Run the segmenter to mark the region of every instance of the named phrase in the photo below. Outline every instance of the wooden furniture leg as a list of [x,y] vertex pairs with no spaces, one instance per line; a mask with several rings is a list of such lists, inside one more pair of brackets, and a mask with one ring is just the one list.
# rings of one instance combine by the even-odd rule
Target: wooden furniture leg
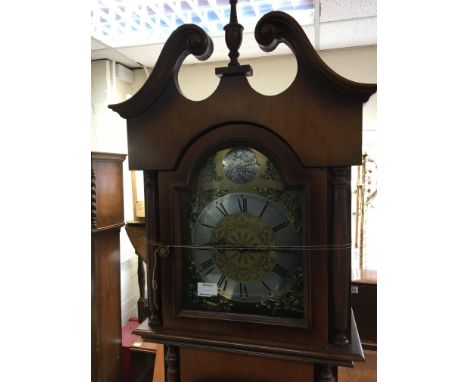
[[179,359],[178,348],[172,345],[168,345],[167,347],[165,359],[167,367],[167,382],[179,382],[180,377],[179,374]]
[[164,345],[160,344],[158,344],[156,352],[156,356],[154,370],[152,382],[165,382],[165,373],[164,368],[165,370],[164,351]]

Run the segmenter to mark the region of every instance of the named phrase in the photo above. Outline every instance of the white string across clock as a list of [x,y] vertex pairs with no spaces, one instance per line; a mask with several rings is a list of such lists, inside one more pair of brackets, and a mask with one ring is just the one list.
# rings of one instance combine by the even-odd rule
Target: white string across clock
[[[212,244],[204,245],[164,244],[147,239],[146,238],[146,243],[157,247],[154,251],[155,258],[159,254],[160,257],[168,257],[170,248],[187,249],[214,249],[235,250],[266,251],[270,250],[283,251],[287,250],[298,251],[311,251],[334,250],[347,250],[352,248],[352,243],[341,244],[319,245],[295,246],[238,246],[228,245]],[[155,291],[158,287],[155,273],[157,261],[154,261],[152,273],[152,286]],[[156,295],[154,295],[154,303],[157,308],[158,304],[156,299]]]
[[171,248],[184,249],[207,249],[230,250],[266,251],[276,251],[280,252],[285,251],[310,251],[333,250],[343,250],[353,248],[351,243],[342,244],[316,245],[294,246],[243,246],[220,244],[194,245],[182,244],[164,244],[146,239],[146,243],[152,245],[156,246],[155,252],[162,250],[163,251],[167,251]]

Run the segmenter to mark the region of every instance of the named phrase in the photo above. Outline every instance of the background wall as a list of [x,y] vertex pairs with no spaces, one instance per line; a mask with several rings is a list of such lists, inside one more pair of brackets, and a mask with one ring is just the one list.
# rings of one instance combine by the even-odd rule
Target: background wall
[[[127,83],[117,78],[115,63],[105,60],[92,62],[91,79],[92,83],[91,106],[92,115],[91,134],[91,150],[104,152],[127,153],[126,121],[107,107],[109,104],[121,102],[133,95],[142,85],[146,79],[145,71],[141,70],[133,71],[133,82]],[[139,297],[137,278],[137,267],[138,259],[126,233],[125,229],[122,229],[120,234],[121,250],[121,299],[122,325],[128,322],[129,317],[137,316],[137,301]],[[133,220],[133,204],[130,172],[128,170],[128,161],[123,162],[124,198],[124,209],[125,221]]]
[[[121,102],[135,93],[146,80],[147,75],[144,69],[133,70],[133,82],[127,83],[118,78],[115,63],[105,60],[92,62],[92,123],[91,136],[92,150],[122,153],[127,153],[125,120],[107,108],[108,104]],[[293,81],[297,71],[297,64],[294,55],[268,56],[265,52],[264,56],[244,62],[241,57],[241,63],[248,63],[253,67],[254,75],[248,79],[252,87],[260,93],[267,95],[277,94],[286,89]],[[322,51],[318,54],[331,68],[344,77],[354,81],[373,83],[377,82],[377,47],[369,47]],[[219,79],[214,73],[214,67],[226,66],[227,62],[206,62],[188,65],[182,65],[178,78],[182,93],[189,99],[200,100],[208,97],[217,87]],[[138,298],[138,290],[136,270],[137,258],[124,230],[121,231],[121,276],[122,324],[126,323],[129,317],[137,315],[136,303]],[[374,95],[363,108],[363,149],[376,159],[376,141],[377,123],[376,119],[377,95]],[[131,180],[127,162],[124,163],[125,220],[133,220]],[[370,232],[366,241],[368,251],[367,268],[376,269],[376,250]]]

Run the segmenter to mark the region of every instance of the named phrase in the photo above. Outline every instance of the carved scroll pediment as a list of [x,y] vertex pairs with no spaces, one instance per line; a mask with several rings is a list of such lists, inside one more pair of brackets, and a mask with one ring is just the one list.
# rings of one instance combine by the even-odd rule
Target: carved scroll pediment
[[[218,88],[207,98],[200,101],[189,100],[182,94],[178,85],[178,72],[183,61],[190,53],[202,60],[208,59],[213,51],[213,41],[199,26],[190,24],[181,26],[169,37],[149,78],[139,91],[128,101],[108,106],[127,120],[130,169],[166,170],[175,168],[182,154],[196,138],[220,126],[239,123],[266,128],[278,135],[294,149],[305,167],[359,165],[362,157],[362,106],[377,89],[376,85],[353,82],[339,75],[326,65],[316,52],[302,28],[292,17],[282,12],[270,12],[260,19],[255,30],[255,37],[262,50],[269,52],[273,50],[281,43],[287,44],[296,57],[298,69],[295,81],[283,92],[273,96],[260,95],[249,84],[246,77],[251,74],[250,65],[240,65],[237,59],[240,40],[230,46],[231,61],[227,67],[215,69],[221,78]],[[242,29],[235,18],[231,23],[237,33],[226,27],[233,34],[242,33]]]
[[185,58],[190,54],[194,55],[199,60],[207,60],[211,55],[213,51],[213,42],[203,29],[193,24],[184,24],[176,29],[169,37],[163,48],[159,57],[149,77],[142,87],[130,99],[118,104],[109,105],[109,108],[118,113],[122,117],[128,119],[134,117],[143,112],[153,105],[163,92],[166,86],[177,74]]
[[377,88],[376,84],[365,84],[352,81],[345,78],[336,73],[322,60],[312,45],[309,39],[304,31],[294,18],[284,12],[274,11],[263,16],[256,25],[255,32],[255,37],[261,49],[267,52],[273,51],[280,43],[284,43],[292,50],[296,57],[298,64],[298,70],[315,78],[326,88],[328,88],[340,95],[363,102],[366,102],[372,94],[376,92]]

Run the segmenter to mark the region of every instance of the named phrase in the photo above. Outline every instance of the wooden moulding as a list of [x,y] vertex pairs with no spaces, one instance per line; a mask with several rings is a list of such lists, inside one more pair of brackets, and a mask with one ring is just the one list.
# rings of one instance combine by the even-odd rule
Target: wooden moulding
[[[182,224],[181,214],[174,211],[180,211],[180,192],[192,190],[194,185],[196,171],[204,156],[208,156],[228,144],[238,144],[257,149],[270,155],[271,160],[278,164],[284,177],[285,187],[298,188],[303,189],[303,198],[309,201],[303,212],[304,216],[309,216],[303,221],[304,242],[314,245],[327,243],[327,226],[321,223],[327,219],[327,171],[323,169],[306,169],[301,166],[295,154],[285,142],[281,140],[269,130],[239,124],[221,127],[197,139],[185,153],[176,172],[159,172],[160,218],[161,223],[160,237],[161,243],[182,244],[179,234]],[[286,335],[289,341],[319,345],[327,344],[328,336],[327,251],[315,251],[313,256],[303,256],[304,284],[304,312],[302,318],[292,319],[222,312],[198,312],[184,308],[182,265],[180,253],[175,249],[170,256],[159,259],[162,290],[162,308],[165,329],[180,330],[184,328],[194,333],[209,335],[213,332],[227,335],[244,330],[252,340],[282,340]],[[248,140],[238,138],[248,136]],[[279,324],[283,330],[277,330]]]
[[322,61],[310,43],[304,31],[293,18],[282,12],[271,12],[263,17],[257,25],[255,35],[260,47],[266,51],[273,51],[281,41],[288,45],[296,55],[298,71],[295,79],[288,89],[276,96],[264,96],[251,88],[246,78],[247,71],[222,76],[218,88],[205,100],[195,102],[185,98],[180,92],[177,77],[179,68],[184,58],[190,53],[201,59],[208,59],[212,50],[212,42],[208,35],[195,25],[182,25],[170,36],[148,80],[134,96],[125,102],[108,106],[127,120],[130,170],[175,170],[182,154],[196,137],[224,125],[241,122],[269,129],[291,145],[305,167],[357,165],[361,163],[362,127],[362,106],[376,90],[376,85],[356,83],[339,76]]
[[133,332],[143,337],[145,341],[151,341],[167,345],[180,346],[197,349],[218,350],[242,354],[303,362],[325,364],[337,366],[354,367],[354,362],[366,360],[365,358],[353,314],[351,312],[351,344],[344,346],[336,346],[331,344],[320,348],[314,347],[307,347],[299,348],[277,342],[249,343],[247,339],[235,338],[228,338],[217,335],[213,335],[209,337],[203,336],[195,336],[190,334],[185,331],[178,332],[178,331],[161,328],[156,329],[148,325],[148,320],[146,320]]
[[124,225],[123,200],[123,187],[122,164],[126,157],[126,154],[121,154],[98,152],[91,152],[92,163],[91,172],[91,230],[93,234],[99,232],[110,230],[119,230]]
[[367,84],[355,82],[347,79],[334,72],[319,56],[301,26],[296,22],[294,18],[287,14],[279,11],[273,11],[263,16],[256,25],[255,32],[255,37],[261,49],[267,52],[273,51],[281,43],[285,43],[294,53],[298,62],[298,70],[303,71],[307,73],[318,81],[319,85],[332,90],[341,96],[364,103],[378,90],[376,84]]
[[158,226],[159,218],[159,198],[158,173],[154,171],[145,171],[144,175],[145,189],[145,214],[147,218],[146,223],[146,239],[147,237],[146,250],[147,257],[146,261],[148,278],[147,276],[148,284],[149,308],[150,314],[149,320],[152,325],[157,326],[162,324],[161,309],[161,300],[160,269],[158,256],[156,254],[157,245],[153,244],[159,242],[160,232],[160,227]]
[[127,155],[108,153],[102,153],[92,152],[91,185],[91,355],[92,379],[98,381],[121,381],[121,364],[120,360],[121,340],[120,271],[120,244],[119,237],[120,229],[123,225],[123,188],[122,163]]
[[92,230],[97,228],[97,214],[96,195],[96,180],[95,173],[93,168],[91,168],[91,228]]
[[331,312],[333,333],[331,341],[335,344],[343,346],[348,344],[350,340],[350,299],[351,277],[351,251],[350,246],[351,240],[350,209],[351,191],[350,187],[351,171],[351,167],[335,167],[330,170],[331,204],[332,202],[330,228],[331,240],[330,244],[335,247],[330,253],[330,260],[331,285],[329,286],[331,291]]
[[210,37],[199,27],[193,24],[186,24],[177,28],[169,37],[151,74],[143,86],[129,99],[121,103],[113,105],[109,105],[109,108],[119,113],[120,116],[126,119],[132,118],[140,114],[153,105],[153,104],[163,93],[167,84],[179,70],[180,66],[186,57],[191,54],[201,60],[205,60],[210,57],[213,51],[213,43]]

